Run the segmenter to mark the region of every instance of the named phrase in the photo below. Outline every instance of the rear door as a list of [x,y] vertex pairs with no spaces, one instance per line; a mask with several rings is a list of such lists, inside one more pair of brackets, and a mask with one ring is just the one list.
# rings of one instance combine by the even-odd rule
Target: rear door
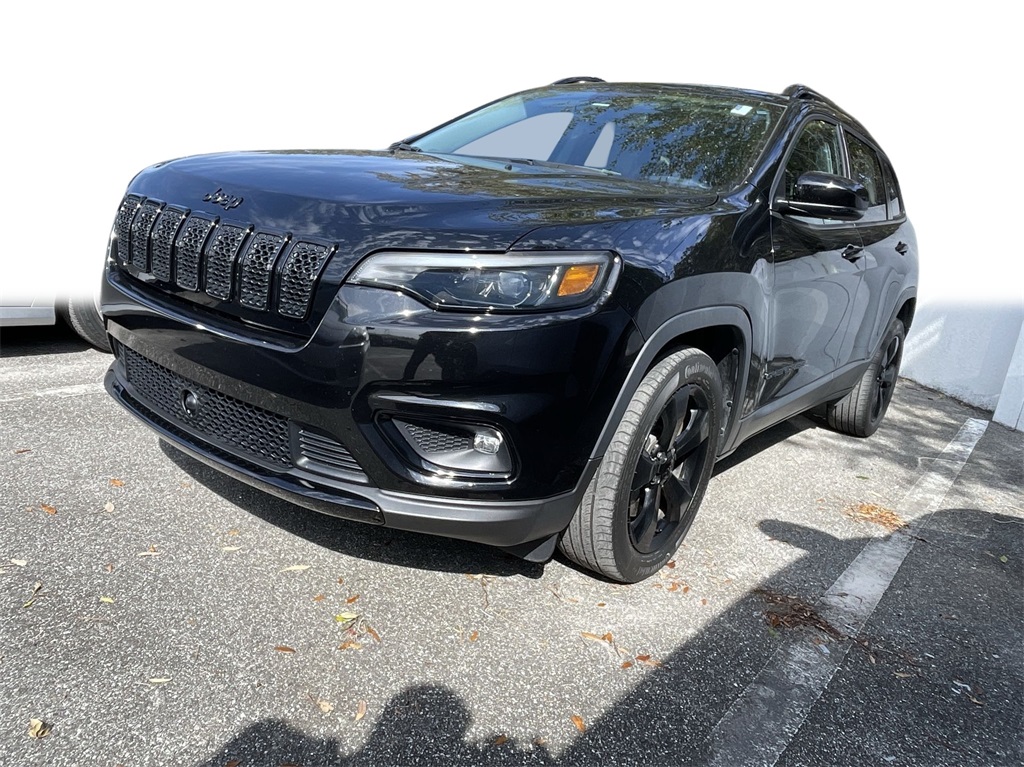
[[917,255],[911,251],[916,242],[904,210],[898,184],[890,162],[869,141],[854,130],[844,129],[851,169],[851,177],[865,186],[869,196],[869,209],[857,225],[864,249],[857,263],[863,274],[863,281],[855,303],[851,332],[852,352],[856,360],[871,357],[897,308],[896,304]]

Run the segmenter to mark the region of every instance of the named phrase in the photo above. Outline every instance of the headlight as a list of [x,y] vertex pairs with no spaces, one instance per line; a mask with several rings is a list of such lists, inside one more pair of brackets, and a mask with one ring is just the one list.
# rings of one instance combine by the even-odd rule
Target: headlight
[[348,283],[397,289],[414,296],[439,309],[508,311],[555,310],[577,307],[600,300],[610,292],[618,272],[619,258],[608,252],[563,252],[551,253],[513,252],[504,254],[438,253],[378,253],[362,262],[349,278]]

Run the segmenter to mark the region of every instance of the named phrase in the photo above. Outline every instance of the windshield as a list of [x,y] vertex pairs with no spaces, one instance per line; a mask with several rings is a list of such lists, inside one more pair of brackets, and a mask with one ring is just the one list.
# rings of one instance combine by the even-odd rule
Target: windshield
[[747,93],[720,94],[656,88],[632,91],[612,88],[571,91],[551,88],[532,91],[496,102],[419,138],[411,147],[428,153],[486,157],[580,166],[633,179],[657,182],[692,189],[721,192],[737,187],[749,173],[782,109]]

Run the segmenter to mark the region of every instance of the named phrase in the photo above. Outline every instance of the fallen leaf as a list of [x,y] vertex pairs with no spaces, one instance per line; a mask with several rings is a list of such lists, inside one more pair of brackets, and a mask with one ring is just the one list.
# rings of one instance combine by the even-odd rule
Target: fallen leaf
[[351,612],[343,612],[335,615],[335,621],[339,623],[347,623],[355,620],[359,618],[359,614]]
[[344,579],[340,577],[337,579],[337,583],[340,585],[344,583]]
[[635,657],[637,661],[645,665],[650,667],[659,668],[663,666],[661,662],[654,660],[648,655],[639,655]]
[[23,449],[18,449],[14,450],[15,455],[16,454],[23,454],[32,452],[32,449],[28,448],[21,448]]
[[139,553],[136,555],[139,557],[160,556],[160,552],[157,552],[152,546],[150,549]]
[[674,569],[676,567],[676,563],[673,559],[672,561],[668,562],[666,566],[670,569]]
[[368,623],[365,627],[365,631],[378,643],[381,643],[381,638],[377,631],[371,626]]
[[503,734],[499,734],[492,742],[492,746],[500,746],[508,741],[508,737]]
[[907,678],[915,676],[913,673],[905,672],[894,672],[894,675],[899,678]]
[[313,601],[318,603],[324,601],[325,597],[325,595],[321,593],[313,597]]
[[359,599],[360,595],[358,594],[353,596],[346,599],[345,602],[347,604],[351,604],[355,602]]
[[702,598],[701,600],[701,604],[702,606],[706,606],[708,604],[708,600],[706,598]]
[[290,647],[282,645],[273,647],[276,651],[284,653],[295,653],[294,649]]
[[599,638],[603,641],[610,644],[613,642],[613,636],[611,632],[607,632]]
[[571,720],[574,725],[579,732],[583,733],[586,729],[586,725],[583,719],[579,716],[575,714],[571,716]]
[[865,521],[880,525],[890,531],[895,531],[905,526],[905,521],[891,510],[875,503],[860,503],[849,506],[842,511],[845,515],[857,521]]
[[634,666],[633,662],[629,661],[625,661],[621,664],[620,668],[623,669],[628,669],[633,667]]
[[605,607],[607,603],[603,602],[599,602],[595,604],[598,607]]
[[109,563],[107,564],[106,564],[104,569],[105,569],[107,573],[112,573],[116,567],[112,564],[114,563]]
[[152,678],[148,679],[148,683],[155,685],[162,685],[167,683],[171,681],[171,678],[160,677],[158,678]]
[[976,705],[980,706],[984,706],[986,704],[974,696],[970,694],[966,695],[970,701]]
[[678,591],[681,587],[678,582],[671,582],[667,588],[668,591],[673,592]]
[[241,760],[236,759],[232,759],[223,766],[226,767],[238,767],[242,764]]
[[310,565],[293,565],[283,569],[279,571],[279,573],[292,572],[297,572],[304,571],[310,568]]
[[350,639],[344,641],[338,646],[338,650],[360,650],[363,648],[360,642]]
[[99,598],[102,603],[114,604],[115,603],[115,599],[111,597],[107,596],[100,596]]
[[28,734],[31,738],[37,739],[41,739],[45,737],[49,734],[51,727],[50,725],[39,719],[31,718]]
[[104,504],[104,510],[108,513],[112,513],[115,509],[115,505],[111,502],[109,501]]
[[321,711],[326,714],[330,713],[334,710],[334,706],[329,701],[323,700],[318,700],[317,704]]
[[469,639],[470,642],[474,642],[478,640],[479,632],[475,630],[470,634]]
[[26,560],[14,559],[9,559],[10,563],[15,565],[19,567],[24,567],[28,564]]
[[116,487],[122,487],[126,484],[122,479],[112,478],[108,481],[110,485]]
[[1002,563],[1007,563],[1009,558],[1005,555],[1003,555],[999,557],[999,561]]
[[48,514],[53,515],[57,514],[57,509],[51,505],[45,504],[40,504],[41,509]]
[[354,720],[357,721],[361,720],[365,715],[367,711],[367,704],[365,700],[360,700],[358,703],[356,712],[354,716]]
[[232,552],[240,550],[242,548],[239,546],[224,546],[226,547],[222,547],[222,551],[225,552]]
[[231,536],[235,536],[239,535],[239,531],[236,529],[229,529],[231,530],[227,531],[227,535]]
[[861,480],[868,480],[869,478],[868,476],[862,475],[856,475],[856,479]]

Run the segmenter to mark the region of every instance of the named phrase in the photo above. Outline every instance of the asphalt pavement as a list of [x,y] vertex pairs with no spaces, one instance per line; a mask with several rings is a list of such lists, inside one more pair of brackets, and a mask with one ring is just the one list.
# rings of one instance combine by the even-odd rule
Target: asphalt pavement
[[5,331],[0,338],[0,599],[0,765],[250,766],[331,765],[1020,765],[1024,751],[1024,435],[988,421],[989,415],[903,379],[880,432],[866,441],[835,434],[812,415],[798,417],[755,438],[719,465],[692,531],[672,564],[645,583],[625,587],[596,578],[559,558],[543,566],[521,562],[488,547],[346,522],[295,507],[221,475],[164,444],[105,395],[100,380],[111,359],[59,329]]

